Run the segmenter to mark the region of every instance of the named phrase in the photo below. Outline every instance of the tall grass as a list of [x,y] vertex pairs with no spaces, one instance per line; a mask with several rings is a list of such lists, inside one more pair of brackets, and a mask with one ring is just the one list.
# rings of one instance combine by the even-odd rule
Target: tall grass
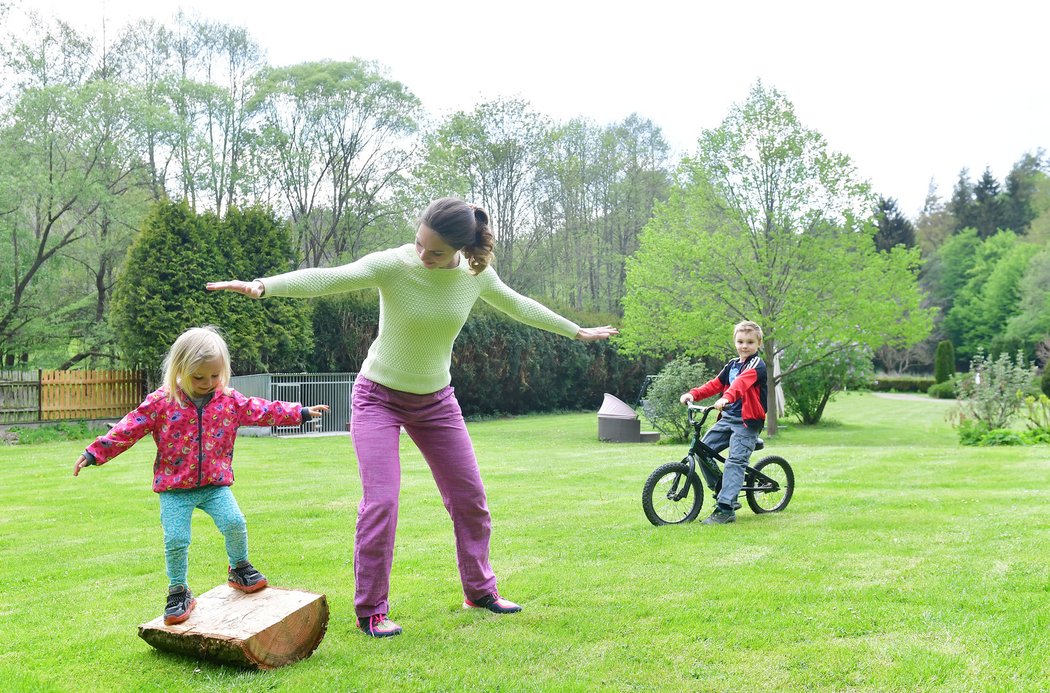
[[[788,424],[766,449],[792,462],[798,486],[786,512],[758,517],[743,509],[736,525],[651,527],[639,504],[642,482],[655,465],[682,456],[683,446],[600,443],[595,414],[523,417],[470,424],[493,514],[492,558],[502,593],[525,606],[523,613],[506,617],[462,611],[450,523],[425,463],[407,440],[403,443],[401,509],[392,582],[392,617],[406,629],[401,637],[373,641],[354,629],[352,539],[360,488],[348,438],[241,439],[237,450],[235,495],[248,518],[252,560],[276,585],[324,592],[332,610],[327,636],[310,660],[270,672],[246,672],[155,651],[137,637],[136,627],[162,611],[166,584],[157,499],[149,489],[153,444],[147,440],[108,465],[71,476],[73,463],[87,440],[0,449],[0,689],[74,691],[155,690],[570,690],[744,690],[1041,691],[1050,679],[1050,572],[1046,558],[1050,508],[1050,458],[1046,446],[1002,449],[962,448],[943,417],[948,405],[938,400],[892,400],[869,394],[845,396],[828,407],[828,424],[813,429]],[[195,515],[189,582],[200,593],[224,581],[226,564],[221,538],[206,515]]]

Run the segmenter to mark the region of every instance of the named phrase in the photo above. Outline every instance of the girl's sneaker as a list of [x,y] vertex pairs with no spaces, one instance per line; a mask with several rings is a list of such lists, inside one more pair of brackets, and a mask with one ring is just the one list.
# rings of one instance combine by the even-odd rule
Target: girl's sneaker
[[243,592],[250,593],[260,590],[266,587],[268,583],[264,575],[255,569],[249,561],[244,560],[237,563],[237,565],[229,568],[228,575],[228,585],[231,587]]
[[402,634],[402,628],[397,624],[387,618],[385,614],[377,614],[367,617],[359,617],[358,622],[360,629],[369,636],[377,638],[394,636]]
[[188,587],[183,586],[174,590],[169,590],[164,615],[164,621],[165,625],[171,625],[183,622],[188,619],[196,603],[191,591]]
[[519,612],[523,609],[521,606],[501,597],[497,592],[491,594],[476,600],[465,599],[463,605],[464,610],[473,608],[482,609],[486,609],[494,613],[501,614],[506,614]]

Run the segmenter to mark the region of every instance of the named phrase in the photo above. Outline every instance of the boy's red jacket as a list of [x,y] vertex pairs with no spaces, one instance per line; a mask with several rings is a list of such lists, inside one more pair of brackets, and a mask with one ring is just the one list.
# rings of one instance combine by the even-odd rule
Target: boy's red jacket
[[[731,403],[723,410],[727,413],[738,414],[749,428],[759,432],[764,425],[766,412],[767,378],[766,365],[758,355],[752,357],[745,363],[741,364],[738,359],[731,360],[723,368],[719,375],[700,386],[689,391],[695,401],[700,401],[719,393]],[[735,379],[730,384],[730,372],[735,364],[740,370]]]

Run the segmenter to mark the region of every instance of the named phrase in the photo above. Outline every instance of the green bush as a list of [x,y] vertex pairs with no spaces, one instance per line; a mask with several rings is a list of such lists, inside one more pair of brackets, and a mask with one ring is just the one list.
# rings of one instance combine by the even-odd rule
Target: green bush
[[[601,342],[586,344],[522,324],[479,302],[472,312],[456,341],[451,364],[452,383],[464,414],[473,418],[498,414],[518,414],[530,412],[577,410],[600,407],[605,391],[627,402],[633,402],[646,375],[657,370],[662,361],[650,358],[629,359],[621,355],[612,342]],[[315,347],[312,368],[317,371],[358,371],[376,334],[379,311],[377,294],[365,291],[342,294],[315,299],[314,321]],[[568,310],[560,310],[562,314],[580,324],[610,324],[612,315],[596,321],[594,316],[581,317]]]
[[783,380],[786,413],[797,416],[803,425],[815,425],[821,420],[825,407],[837,392],[846,389],[869,388],[873,377],[872,352],[867,346],[857,345],[823,356],[814,349],[796,348],[786,352],[784,362],[791,363],[818,360],[787,375]]
[[952,380],[936,383],[927,389],[927,394],[931,397],[938,399],[956,399],[956,383]]
[[950,340],[943,340],[937,344],[935,355],[935,364],[934,379],[937,384],[940,384],[949,381],[955,373],[955,352],[953,344]]
[[652,381],[645,395],[644,413],[654,428],[659,431],[671,442],[685,442],[691,433],[688,421],[688,409],[680,403],[681,396],[691,389],[698,387],[711,378],[706,368],[702,363],[695,363],[686,357],[682,356],[675,359],[663,367]]
[[1050,397],[1050,363],[1048,363],[1044,365],[1043,372],[1040,381],[1040,389],[1043,394]]
[[871,384],[871,389],[875,391],[887,392],[891,391],[900,392],[905,392],[926,393],[930,386],[935,385],[935,380],[930,377],[877,375]]
[[8,430],[17,436],[17,445],[28,445],[61,441],[89,440],[100,435],[106,431],[106,427],[100,424],[81,421],[75,421],[37,426],[13,426]]
[[1019,412],[1030,389],[1034,369],[1019,351],[1014,359],[1005,353],[993,360],[979,349],[970,365],[970,372],[957,379],[961,416],[981,422],[989,430],[1006,428],[1014,416]]

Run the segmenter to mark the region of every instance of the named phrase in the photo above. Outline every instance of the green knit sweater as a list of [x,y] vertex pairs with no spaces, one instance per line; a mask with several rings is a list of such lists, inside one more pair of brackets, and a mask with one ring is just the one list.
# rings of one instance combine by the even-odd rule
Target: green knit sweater
[[461,258],[458,266],[451,269],[426,269],[416,254],[414,245],[408,245],[373,253],[341,267],[305,269],[260,279],[265,288],[264,296],[309,297],[377,287],[380,298],[379,331],[360,370],[362,376],[393,389],[420,394],[434,392],[449,384],[452,347],[478,297],[520,322],[572,338],[576,336],[579,326],[533,300],[515,292],[501,281],[491,266],[474,276],[470,274],[467,262]]

